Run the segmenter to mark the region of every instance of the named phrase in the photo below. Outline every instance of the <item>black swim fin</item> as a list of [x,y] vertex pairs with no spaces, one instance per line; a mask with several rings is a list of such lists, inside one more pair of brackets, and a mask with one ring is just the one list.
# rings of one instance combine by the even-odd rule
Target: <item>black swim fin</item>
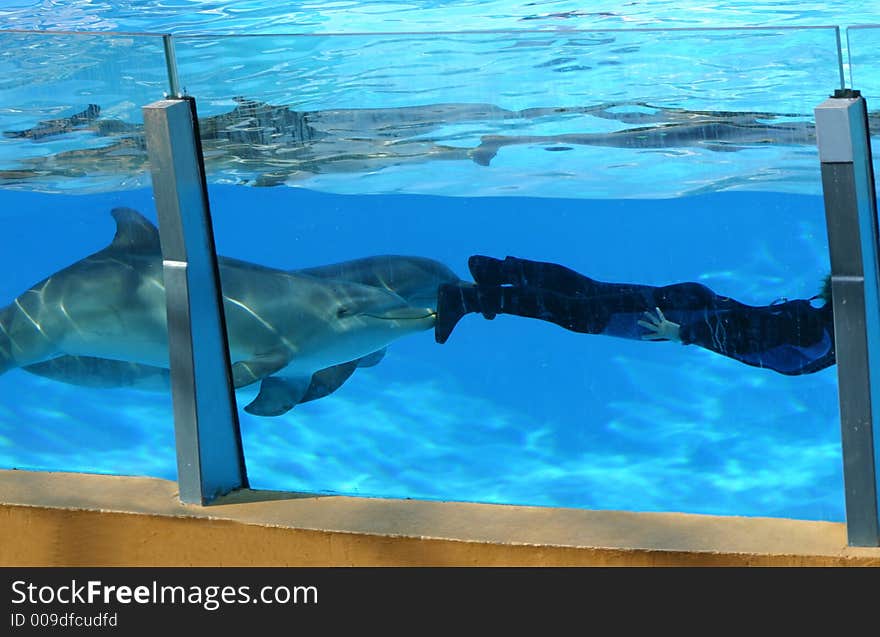
[[480,312],[486,319],[491,320],[500,312],[502,291],[500,287],[496,286],[484,287],[464,282],[459,282],[452,284],[441,284],[438,289],[437,316],[435,323],[435,341],[441,344],[446,342],[454,328],[462,317],[467,313]]
[[466,306],[465,295],[461,284],[443,284],[438,287],[437,310],[435,325],[435,341],[440,344],[445,343],[461,318],[469,311]]
[[507,283],[504,271],[504,262],[496,258],[480,255],[472,255],[468,260],[468,266],[471,274],[477,284],[481,285],[498,286]]

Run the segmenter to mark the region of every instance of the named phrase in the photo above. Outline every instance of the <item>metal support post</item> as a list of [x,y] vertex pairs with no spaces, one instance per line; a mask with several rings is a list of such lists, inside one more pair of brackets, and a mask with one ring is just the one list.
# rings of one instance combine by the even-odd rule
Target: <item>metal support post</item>
[[838,375],[847,530],[849,544],[856,546],[880,546],[880,519],[878,515],[878,438],[874,435],[875,423],[880,423],[880,268],[878,260],[878,226],[866,102],[857,91],[847,89],[838,91],[815,109],[816,124],[829,242],[836,356]]
[[172,394],[178,461],[179,497],[183,502],[205,504],[217,496],[248,485],[230,365],[222,296],[194,100],[183,98],[158,101],[143,108],[146,139],[158,216],[166,296]]

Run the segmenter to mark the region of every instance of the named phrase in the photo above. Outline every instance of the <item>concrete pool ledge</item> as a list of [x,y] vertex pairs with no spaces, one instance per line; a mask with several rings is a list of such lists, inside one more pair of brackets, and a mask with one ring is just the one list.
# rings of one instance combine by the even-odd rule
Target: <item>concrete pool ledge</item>
[[209,566],[364,566],[387,565],[512,566],[646,566],[651,565],[880,566],[880,548],[847,548],[845,526],[839,523],[667,513],[644,513],[312,495],[246,490],[228,496],[207,508],[179,504],[175,482],[153,478],[0,470],[0,565],[9,566],[169,566],[186,565]]

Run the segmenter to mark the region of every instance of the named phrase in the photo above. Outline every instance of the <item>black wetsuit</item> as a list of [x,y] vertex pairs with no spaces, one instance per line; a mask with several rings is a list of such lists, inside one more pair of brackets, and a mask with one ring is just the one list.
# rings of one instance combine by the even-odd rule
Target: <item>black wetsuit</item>
[[[529,261],[510,257],[503,261],[476,256],[469,261],[477,285],[461,293],[465,312],[480,311],[488,318],[500,313],[542,319],[576,332],[640,339],[651,332],[637,323],[658,307],[667,320],[678,324],[680,341],[685,344],[694,344],[753,366],[771,369],[786,375],[814,373],[835,363],[831,303],[814,308],[808,300],[787,301],[765,306],[750,306],[717,294],[699,283],[682,283],[659,287],[599,282],[558,264]],[[442,303],[437,312],[442,316]]]

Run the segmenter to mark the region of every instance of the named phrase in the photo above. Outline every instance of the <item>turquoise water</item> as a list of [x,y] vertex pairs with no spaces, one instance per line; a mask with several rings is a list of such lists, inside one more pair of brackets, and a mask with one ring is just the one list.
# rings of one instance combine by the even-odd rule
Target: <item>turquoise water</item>
[[831,25],[878,23],[877,6],[867,1],[773,2],[722,1],[709,4],[693,0],[653,0],[649,2],[607,2],[595,7],[568,0],[408,0],[268,3],[263,0],[228,1],[206,0],[185,0],[174,2],[157,2],[153,0],[101,1],[69,0],[6,0],[0,10],[0,21],[14,28],[183,32],[264,33],[316,32],[333,33],[512,28],[595,28]]
[[[464,278],[469,254],[513,255],[563,263],[598,279],[656,284],[695,280],[752,305],[813,296],[829,266],[816,150],[808,134],[791,142],[697,139],[658,149],[571,143],[572,135],[599,135],[633,129],[639,113],[654,127],[700,111],[763,112],[760,124],[810,124],[813,107],[840,83],[834,31],[594,32],[595,28],[851,24],[876,20],[868,3],[772,4],[621,3],[592,13],[572,2],[285,3],[211,2],[149,3],[11,2],[0,7],[0,28],[174,31],[182,83],[196,96],[202,116],[223,116],[235,108],[237,96],[325,116],[323,131],[342,142],[309,148],[308,163],[281,141],[243,148],[206,145],[219,253],[281,268],[304,267],[375,254],[414,254],[441,260]],[[752,368],[696,348],[572,334],[550,324],[503,316],[492,321],[466,316],[446,345],[437,345],[429,331],[396,341],[378,367],[359,370],[338,392],[273,419],[240,413],[249,477],[256,488],[630,510],[657,510],[842,520],[843,499],[835,368],[795,379]],[[155,219],[147,171],[131,146],[89,154],[59,170],[59,152],[103,148],[117,140],[83,128],[42,140],[4,138],[0,144],[0,171],[24,171],[1,182],[0,302],[7,303],[34,282],[106,245],[114,234],[110,208],[128,205]],[[0,377],[0,466],[176,477],[169,395],[74,387],[13,370]],[[15,34],[0,53],[0,129],[20,131],[98,103],[103,117],[137,126],[142,105],[159,98],[166,85],[160,45],[152,38],[42,37]],[[554,34],[187,38],[182,34],[458,30],[555,28]],[[445,104],[491,104],[510,112],[539,108],[594,109],[502,118],[421,116],[416,123],[402,121],[396,108]],[[514,137],[486,166],[458,152],[479,147],[486,135]],[[248,389],[237,392],[240,406],[256,395]],[[280,173],[275,187],[252,187]],[[366,120],[351,109],[371,109]]]
[[[436,345],[428,332],[394,342],[381,365],[359,371],[333,396],[298,407],[279,419],[240,414],[249,473],[255,487],[615,509],[662,510],[835,519],[843,516],[835,368],[797,379],[755,370],[695,348],[576,335],[540,322],[502,316],[491,322],[467,316],[446,345]],[[556,259],[599,278],[657,283],[695,279],[747,302],[766,303],[779,296],[811,296],[826,267],[820,197],[733,193],[660,200],[601,200],[334,195],[289,188],[253,189],[221,185],[211,189],[219,252],[275,266],[296,267],[391,251],[430,256],[450,264],[462,277],[471,252]],[[0,382],[4,466],[142,474],[175,477],[170,401],[165,396],[119,390],[85,390],[11,371]],[[148,190],[88,196],[12,194],[13,208],[27,212],[5,220],[19,233],[3,245],[4,254],[30,263],[34,235],[55,258],[33,264],[46,273],[104,245],[113,233],[108,208],[121,202],[150,212]],[[6,299],[33,279],[36,272],[19,271],[3,280]],[[653,222],[663,216],[666,230],[659,241]],[[240,405],[254,397],[252,389],[238,392]]]

